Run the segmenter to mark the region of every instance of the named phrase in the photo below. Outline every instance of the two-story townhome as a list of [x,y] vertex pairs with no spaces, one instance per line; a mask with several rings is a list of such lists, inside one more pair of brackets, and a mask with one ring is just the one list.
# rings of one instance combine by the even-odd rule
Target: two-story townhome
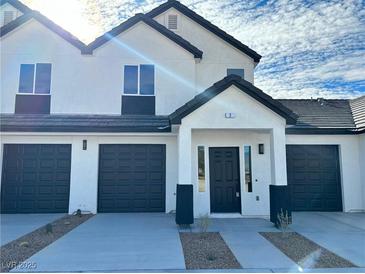
[[87,45],[38,12],[29,9],[16,0],[1,0],[1,116],[1,213],[14,213],[73,212],[78,209],[94,212],[170,212],[176,209],[176,185],[193,185],[194,215],[230,213],[225,216],[268,216],[270,211],[269,185],[289,185],[291,209],[299,211],[360,211],[365,209],[365,97],[346,100],[309,99],[305,100],[274,99],[254,85],[254,71],[261,58],[259,54],[177,1],[169,0],[146,14],[137,14]]

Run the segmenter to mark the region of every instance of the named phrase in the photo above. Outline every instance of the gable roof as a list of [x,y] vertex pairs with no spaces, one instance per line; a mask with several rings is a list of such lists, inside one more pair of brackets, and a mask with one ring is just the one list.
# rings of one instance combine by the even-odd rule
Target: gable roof
[[147,13],[146,15],[153,18],[166,11],[171,8],[173,8],[177,10],[194,21],[202,26],[231,45],[247,55],[254,59],[254,61],[258,63],[262,56],[235,38],[213,24],[184,5],[178,1],[174,0],[169,0]]
[[17,0],[0,0],[0,6],[1,6],[7,3],[11,5],[15,8],[22,12],[24,14],[32,11],[31,9],[19,1]]
[[181,120],[188,115],[197,109],[228,88],[233,85],[235,86],[261,103],[279,115],[286,119],[288,124],[295,124],[297,116],[289,109],[253,85],[249,82],[236,75],[229,75],[214,84],[203,92],[194,97],[194,98],[185,104],[170,115],[170,119],[172,124],[181,124]]
[[91,54],[95,49],[101,46],[113,38],[140,22],[143,22],[151,27],[160,33],[180,46],[189,52],[194,55],[194,58],[202,58],[203,52],[199,49],[194,46],[189,42],[180,36],[164,27],[164,26],[147,16],[143,14],[139,13],[132,17],[127,20],[111,30],[97,38],[87,46],[85,53]]
[[86,45],[70,33],[37,11],[32,10],[20,16],[14,20],[0,28],[0,38],[32,19],[34,19],[64,39],[70,43],[74,46],[82,51],[84,50]]
[[361,131],[365,131],[365,95],[358,98],[351,100],[350,103],[352,114],[357,128]]

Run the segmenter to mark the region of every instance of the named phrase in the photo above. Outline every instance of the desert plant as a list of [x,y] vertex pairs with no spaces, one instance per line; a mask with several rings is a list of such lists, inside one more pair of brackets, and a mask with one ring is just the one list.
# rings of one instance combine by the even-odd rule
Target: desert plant
[[200,228],[200,232],[205,233],[207,232],[210,224],[210,219],[208,214],[206,214],[202,216],[198,219],[198,227]]
[[45,228],[46,228],[46,233],[49,234],[53,233],[53,228],[52,224],[47,224]]
[[23,247],[27,248],[31,245],[28,244],[30,243],[26,241],[22,242],[18,245],[21,247]]
[[284,214],[282,207],[280,213],[277,214],[277,226],[281,231],[283,234],[288,231],[289,225],[291,224],[291,220],[289,216],[287,209]]
[[76,216],[81,217],[82,216],[82,212],[81,209],[77,209],[76,214]]

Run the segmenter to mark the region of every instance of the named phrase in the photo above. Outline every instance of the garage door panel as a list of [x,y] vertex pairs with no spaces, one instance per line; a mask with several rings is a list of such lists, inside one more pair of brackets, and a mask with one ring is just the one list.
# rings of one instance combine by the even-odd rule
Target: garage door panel
[[71,151],[71,145],[15,144],[4,144],[3,168],[1,192],[1,213],[39,213],[68,212],[70,181]]
[[295,211],[342,211],[341,183],[340,178],[338,147],[333,145],[287,145],[287,158],[288,184],[290,188],[292,209]]
[[[98,212],[165,212],[165,145],[149,145],[143,144],[129,145],[100,145],[100,152],[98,208]],[[102,163],[106,161],[112,161],[117,163],[114,166],[105,168]],[[110,153],[113,147],[114,153]],[[108,187],[108,191],[106,191],[105,187]]]

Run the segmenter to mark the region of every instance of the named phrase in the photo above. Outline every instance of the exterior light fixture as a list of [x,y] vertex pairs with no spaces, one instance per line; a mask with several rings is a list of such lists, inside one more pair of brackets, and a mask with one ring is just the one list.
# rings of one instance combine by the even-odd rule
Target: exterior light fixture
[[259,154],[264,154],[264,144],[260,144],[258,145],[259,147],[258,146]]
[[81,149],[86,150],[87,150],[87,140],[83,140],[83,144],[82,142],[83,148]]

